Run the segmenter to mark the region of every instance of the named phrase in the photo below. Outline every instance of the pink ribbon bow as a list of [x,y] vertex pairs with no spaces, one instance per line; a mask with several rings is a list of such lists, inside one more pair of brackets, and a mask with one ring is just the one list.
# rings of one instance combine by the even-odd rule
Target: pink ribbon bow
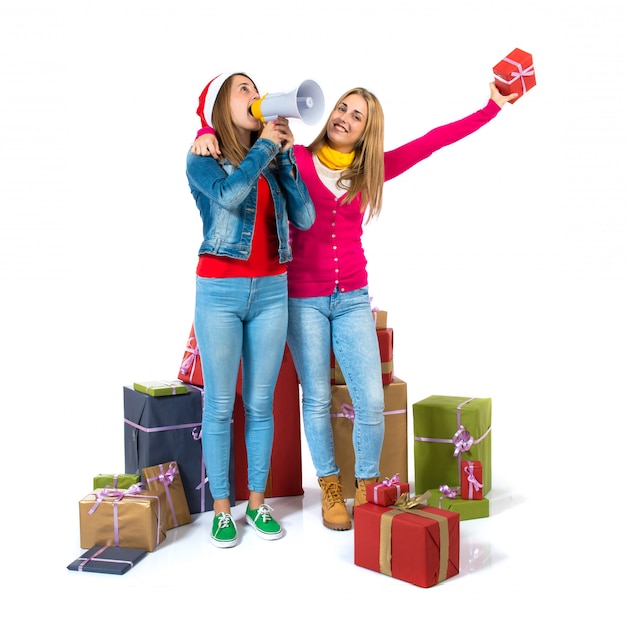
[[478,480],[474,474],[474,464],[470,461],[466,467],[465,465],[464,472],[468,475],[469,491],[469,499],[473,499],[473,492],[475,488],[478,492],[483,486]]
[[524,77],[530,76],[534,75],[534,65],[530,65],[528,68],[524,69],[520,63],[513,60],[507,57],[503,60],[515,66],[518,68],[518,71],[511,72],[512,80],[509,82],[514,82],[518,79],[521,79],[522,89],[524,95],[526,92],[526,87]]
[[454,455],[455,457],[459,456],[461,453],[470,450],[471,447],[474,441],[474,438],[462,424],[454,435],[451,442],[455,445]]

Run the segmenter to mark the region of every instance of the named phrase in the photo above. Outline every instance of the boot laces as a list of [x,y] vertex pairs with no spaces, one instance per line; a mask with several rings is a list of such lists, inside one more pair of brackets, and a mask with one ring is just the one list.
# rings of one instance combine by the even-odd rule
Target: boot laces
[[324,495],[330,507],[334,506],[334,505],[339,503],[343,503],[343,499],[339,484],[333,482],[324,484]]

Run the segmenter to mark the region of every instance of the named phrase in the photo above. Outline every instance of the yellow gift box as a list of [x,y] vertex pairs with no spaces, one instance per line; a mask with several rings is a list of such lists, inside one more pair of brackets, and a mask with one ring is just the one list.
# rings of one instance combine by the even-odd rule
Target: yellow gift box
[[87,550],[95,545],[142,549],[153,551],[166,537],[165,520],[165,503],[163,494],[145,491],[137,484],[126,490],[107,488],[97,489],[80,500],[79,505],[80,531],[80,547]]

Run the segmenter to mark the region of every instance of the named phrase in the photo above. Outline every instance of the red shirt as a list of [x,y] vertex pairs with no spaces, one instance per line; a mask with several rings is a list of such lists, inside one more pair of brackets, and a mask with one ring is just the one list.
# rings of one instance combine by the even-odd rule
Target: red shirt
[[285,264],[279,263],[277,227],[273,202],[267,181],[261,175],[258,185],[255,222],[250,255],[247,260],[235,259],[226,256],[208,255],[200,255],[197,267],[197,275],[206,278],[229,278],[240,277],[251,278],[281,274],[286,271]]

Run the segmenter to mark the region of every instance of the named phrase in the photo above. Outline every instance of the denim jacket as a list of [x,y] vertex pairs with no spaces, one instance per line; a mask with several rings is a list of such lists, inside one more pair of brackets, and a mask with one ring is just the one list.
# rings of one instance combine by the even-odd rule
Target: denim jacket
[[256,214],[257,186],[258,177],[261,173],[267,180],[274,203],[279,247],[278,253],[280,262],[285,263],[293,259],[289,239],[289,223],[299,229],[305,230],[311,227],[315,218],[315,211],[307,189],[300,177],[292,150],[280,151],[272,141],[263,138],[257,140],[237,168],[224,159],[221,163],[210,157],[197,156],[190,151],[187,157],[187,176],[192,194],[201,215],[203,226],[203,241],[198,253],[220,255],[243,260],[249,258]]

